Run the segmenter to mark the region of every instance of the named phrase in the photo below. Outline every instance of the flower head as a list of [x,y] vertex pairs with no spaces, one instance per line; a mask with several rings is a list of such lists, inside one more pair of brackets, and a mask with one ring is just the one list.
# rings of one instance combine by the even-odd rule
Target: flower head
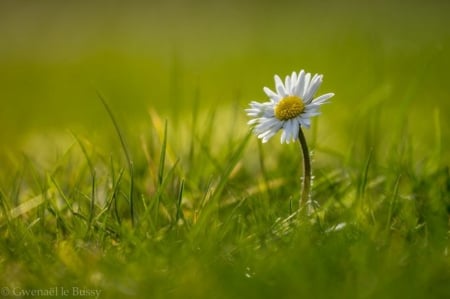
[[274,75],[276,92],[265,86],[263,90],[270,99],[270,101],[262,103],[254,101],[250,103],[250,108],[246,110],[248,116],[255,117],[247,123],[254,126],[253,132],[265,143],[280,130],[282,130],[281,143],[286,143],[297,140],[300,127],[310,128],[310,118],[320,114],[319,107],[335,94],[329,93],[313,98],[322,81],[322,75],[316,74],[311,78],[311,74],[301,70],[299,73],[293,72],[291,76],[286,76],[284,83],[278,75]]

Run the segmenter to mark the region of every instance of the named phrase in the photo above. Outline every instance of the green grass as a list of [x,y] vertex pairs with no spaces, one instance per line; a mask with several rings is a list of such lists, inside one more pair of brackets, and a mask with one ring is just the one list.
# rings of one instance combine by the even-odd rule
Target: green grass
[[[56,297],[24,293],[33,291],[66,290],[70,297],[80,297],[73,288],[88,291],[100,290],[102,298],[450,298],[449,215],[450,211],[449,100],[448,81],[450,34],[446,3],[366,3],[354,1],[341,5],[328,1],[319,4],[217,3],[112,5],[108,11],[101,5],[63,5],[49,1],[41,3],[1,4],[0,34],[6,42],[0,57],[0,95],[1,99],[0,124],[5,130],[0,131],[0,281],[1,297]],[[300,68],[324,74],[324,82],[318,93],[335,92],[332,104],[324,106],[306,136],[313,155],[313,198],[321,205],[313,215],[295,216],[300,196],[301,156],[299,144],[279,145],[278,136],[262,146],[246,124],[245,108],[251,100],[264,100],[262,86],[273,86],[273,74],[285,75]]]

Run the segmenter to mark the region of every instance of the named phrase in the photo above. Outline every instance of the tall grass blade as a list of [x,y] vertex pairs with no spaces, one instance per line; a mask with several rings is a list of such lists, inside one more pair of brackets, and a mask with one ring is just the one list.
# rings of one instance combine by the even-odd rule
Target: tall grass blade
[[166,156],[167,138],[167,119],[165,122],[164,131],[163,140],[161,148],[159,165],[158,174],[158,185],[160,186],[162,183],[164,175],[165,161]]
[[[10,212],[10,208],[6,199],[6,197],[5,193],[1,187],[0,189],[0,204],[2,208],[3,212],[7,222],[9,223],[10,219],[11,219]],[[3,220],[3,216],[1,219],[0,220]]]
[[358,202],[360,203],[365,194],[368,178],[368,174],[372,160],[373,154],[373,148],[371,148],[364,167],[360,181],[358,191]]
[[401,176],[400,174],[396,179],[393,192],[389,206],[388,215],[386,225],[386,231],[389,231],[391,226],[394,210],[397,201],[398,195],[399,187]]
[[96,171],[94,166],[87,152],[86,148],[77,135],[73,132],[71,132],[74,137],[79,145],[85,158],[89,168],[91,176],[91,194],[90,207],[88,221],[88,229],[89,231],[92,227],[92,222],[94,217],[95,209],[95,204],[96,198],[95,200],[96,180]]
[[182,179],[180,184],[177,201],[176,219],[176,223],[178,223],[179,220],[184,218],[181,206],[182,202],[183,195],[184,189],[184,179]]
[[167,141],[167,121],[166,119],[164,126],[164,130],[161,148],[160,153],[160,157],[158,169],[158,180],[156,200],[155,219],[156,226],[158,225],[159,213],[160,203],[161,199],[161,195],[163,187],[164,177],[165,161],[166,157]]
[[197,233],[201,230],[208,226],[205,222],[210,218],[212,212],[216,211],[219,207],[219,203],[218,201],[222,195],[225,188],[229,180],[230,175],[236,165],[240,160],[249,141],[251,136],[253,135],[252,132],[248,132],[243,138],[232,153],[230,155],[225,166],[221,172],[217,182],[211,182],[211,184],[203,202],[202,208],[199,212],[198,220],[195,226],[195,233]]
[[99,98],[106,110],[114,126],[120,141],[128,166],[130,178],[129,203],[130,203],[130,214],[132,226],[136,225],[135,224],[134,205],[134,199],[133,195],[134,189],[134,168],[132,159],[130,154],[124,137],[116,119],[105,99],[103,95],[97,90],[97,94]]

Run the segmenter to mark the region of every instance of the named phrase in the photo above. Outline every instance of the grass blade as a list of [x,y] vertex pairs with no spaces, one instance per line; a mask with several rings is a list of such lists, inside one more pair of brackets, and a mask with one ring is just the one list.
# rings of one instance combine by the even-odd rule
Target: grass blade
[[134,200],[133,196],[134,188],[134,169],[133,162],[126,143],[125,139],[113,113],[102,94],[97,90],[97,94],[99,98],[106,110],[115,128],[117,134],[119,138],[127,163],[129,171],[130,179],[129,201],[130,203],[130,214],[132,226],[136,225],[135,224],[134,209]]
[[83,143],[81,141],[79,137],[73,132],[71,132],[74,137],[79,145],[86,160],[91,174],[91,193],[90,208],[88,222],[88,230],[90,230],[92,226],[92,222],[94,217],[95,204],[96,176],[96,172],[92,162]]
[[182,207],[181,209],[182,200],[184,189],[184,179],[182,179],[180,184],[177,201],[176,219],[176,223],[178,223],[179,219],[183,219],[184,218],[183,216]]
[[165,123],[163,139],[160,156],[160,159],[158,173],[158,185],[161,186],[163,179],[164,175],[165,159],[166,155],[167,139],[167,121],[166,119]]

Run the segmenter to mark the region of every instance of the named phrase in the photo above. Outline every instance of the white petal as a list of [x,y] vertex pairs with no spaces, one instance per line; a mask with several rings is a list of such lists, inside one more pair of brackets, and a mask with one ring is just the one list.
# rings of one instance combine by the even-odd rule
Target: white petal
[[316,74],[311,81],[310,85],[308,89],[305,94],[304,98],[303,98],[306,103],[310,103],[312,100],[314,95],[321,84],[322,82],[322,75],[318,75]]
[[245,110],[248,116],[255,117],[260,117],[264,115],[264,111],[260,109],[252,108]]
[[310,119],[308,118],[301,118],[300,120],[302,127],[304,127],[309,128],[310,126]]
[[247,112],[247,115],[250,116],[259,116],[260,113],[262,113],[262,111],[255,109],[245,109],[245,112]]
[[271,109],[266,109],[263,114],[263,117],[268,118],[273,118],[274,116],[274,112],[273,108]]
[[328,99],[334,96],[334,93],[329,93],[322,95],[316,98],[311,102],[314,104],[321,104],[325,103]]
[[258,133],[258,138],[263,138],[273,133],[273,131],[268,130],[263,132],[259,134]]
[[262,112],[261,109],[257,108],[248,108],[244,110],[248,113],[255,112]]
[[259,139],[262,139],[262,143],[266,143],[270,138],[276,134],[276,131],[269,131],[265,132],[265,133],[258,136]]
[[286,93],[285,88],[281,79],[278,75],[275,75],[274,78],[277,91],[277,92],[281,97],[285,97],[286,95]]
[[284,121],[282,135],[280,141],[283,145],[283,143],[287,143],[289,141],[287,141],[289,137],[290,127],[290,123],[291,122],[287,121],[285,123]]
[[309,105],[301,115],[302,118],[307,118],[318,115],[320,114],[319,110],[319,106],[315,106]]
[[[268,140],[272,135],[273,137],[273,132],[269,131],[267,131],[263,133],[256,136],[260,139],[264,139],[262,140],[266,139]],[[264,144],[264,141],[263,142]]]
[[293,94],[299,97],[303,97],[302,96],[304,88],[304,84],[305,74],[304,70],[301,70],[299,73],[296,84],[295,85],[293,92]]
[[281,96],[276,93],[269,88],[268,87],[264,87],[263,89],[267,96],[271,98],[273,101],[278,102],[281,97]]
[[291,81],[290,76],[286,76],[285,79],[285,90],[287,94],[289,94],[291,89],[291,83],[290,85]]
[[261,132],[268,130],[272,130],[270,129],[275,128],[279,126],[280,121],[276,119],[264,119],[264,120],[260,122],[260,123],[255,129],[260,132]]
[[311,75],[310,73],[306,73],[305,75],[303,89],[301,94],[300,96],[303,100],[305,97],[305,95],[308,90],[310,82]]
[[303,119],[304,118],[308,118],[322,114],[318,111],[313,111],[311,112],[306,112],[302,114]]
[[271,134],[269,134],[263,137],[262,139],[262,143],[266,143],[270,138],[274,136],[276,132],[271,132]]
[[280,142],[281,144],[285,143],[286,139],[286,130],[283,130],[281,135]]
[[295,95],[294,91],[296,87],[297,80],[297,76],[296,72],[292,72],[290,83],[290,87],[289,92],[291,95]]
[[246,111],[248,116],[253,116],[269,118],[273,118],[274,114],[274,102],[267,102],[261,103],[255,102],[251,102],[250,105],[252,107],[245,110]]
[[286,132],[286,138],[285,142],[288,144],[289,144],[292,138],[294,127],[296,126],[296,122],[295,122],[291,119],[287,121],[284,128]]
[[298,124],[296,123],[298,122],[293,122],[293,130],[292,141],[296,141],[298,137],[299,132],[299,128],[300,128]]
[[274,131],[276,132],[282,127],[283,123],[276,119],[273,120],[264,125],[265,126],[257,129],[261,131],[260,132],[267,130]]
[[310,103],[305,106],[305,110],[303,111],[308,112],[312,110],[316,109],[316,110],[320,108],[321,104],[311,103]]

